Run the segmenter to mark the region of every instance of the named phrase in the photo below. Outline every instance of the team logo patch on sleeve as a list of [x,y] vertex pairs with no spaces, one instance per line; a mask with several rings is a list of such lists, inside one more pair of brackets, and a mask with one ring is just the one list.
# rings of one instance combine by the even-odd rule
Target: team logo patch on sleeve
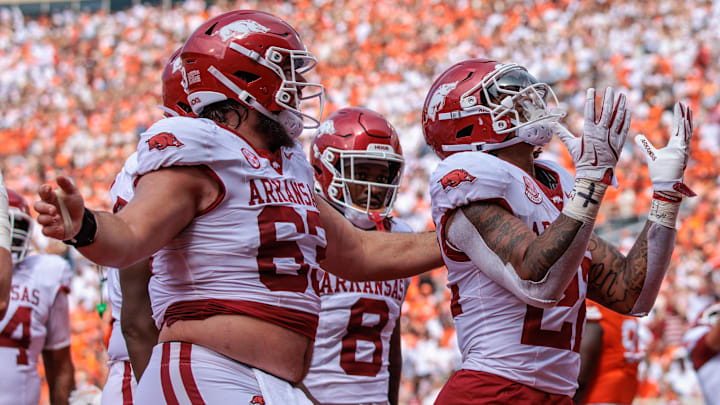
[[163,132],[153,136],[145,142],[149,144],[149,150],[157,149],[162,151],[168,147],[172,146],[180,148],[180,147],[185,146],[171,133],[167,132]]
[[534,181],[525,175],[523,178],[525,185],[525,194],[532,203],[539,204],[542,202],[542,196],[540,192],[535,185]]
[[441,178],[439,182],[446,191],[449,187],[454,188],[458,187],[462,182],[472,182],[477,178],[469,174],[466,170],[462,169],[456,169],[451,171]]
[[255,395],[257,396],[253,396],[250,402],[251,405],[255,404],[264,405],[265,405],[265,402],[263,397],[261,396]]
[[241,150],[244,156],[248,162],[252,167],[256,169],[260,168],[260,161],[258,157],[252,152],[245,148],[242,148]]

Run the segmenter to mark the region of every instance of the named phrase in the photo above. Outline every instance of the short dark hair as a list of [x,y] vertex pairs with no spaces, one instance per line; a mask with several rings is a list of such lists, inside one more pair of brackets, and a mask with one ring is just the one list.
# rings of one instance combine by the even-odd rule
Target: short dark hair
[[232,99],[226,99],[226,100],[214,103],[204,107],[202,111],[199,115],[199,117],[209,119],[219,123],[226,123],[226,114],[229,112],[235,112],[238,116],[238,123],[242,122],[243,120],[247,118],[248,108],[237,101]]

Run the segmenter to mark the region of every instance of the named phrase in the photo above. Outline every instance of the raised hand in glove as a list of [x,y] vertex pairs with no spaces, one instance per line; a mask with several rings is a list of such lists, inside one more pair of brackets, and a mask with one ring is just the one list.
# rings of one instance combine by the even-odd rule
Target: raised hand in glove
[[689,148],[693,130],[692,111],[690,107],[681,102],[676,102],[674,109],[674,121],[672,133],[667,145],[663,148],[657,150],[644,135],[635,136],[635,143],[645,155],[653,188],[657,192],[673,193],[674,192],[691,197],[697,195],[683,183],[683,175],[689,159]]
[[613,89],[609,87],[605,91],[600,119],[596,121],[595,112],[595,88],[588,89],[586,97],[583,134],[581,137],[576,137],[558,123],[556,128],[560,138],[566,146],[574,162],[576,171],[576,178],[582,178],[597,181],[602,181],[609,185],[613,177],[615,168],[627,136],[630,127],[631,113],[626,105],[626,96],[621,93],[615,99]]

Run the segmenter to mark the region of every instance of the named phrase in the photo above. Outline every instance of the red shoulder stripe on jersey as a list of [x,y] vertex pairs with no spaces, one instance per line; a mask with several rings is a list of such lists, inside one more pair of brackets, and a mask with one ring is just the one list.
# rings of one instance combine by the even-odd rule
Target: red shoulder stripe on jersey
[[182,381],[192,405],[205,405],[205,403],[201,396],[193,376],[191,368],[191,352],[192,346],[190,343],[182,342],[180,344],[180,372]]
[[129,361],[123,361],[124,365],[124,370],[121,389],[123,400],[123,405],[133,405],[132,388],[132,371],[131,366]]
[[160,371],[161,375],[161,382],[163,394],[167,405],[179,405],[179,403],[173,389],[169,370],[170,364],[170,351],[172,342],[166,342],[162,344],[162,350],[161,367]]
[[205,171],[212,177],[214,178],[220,187],[220,191],[215,201],[208,207],[195,216],[198,217],[206,214],[213,210],[224,198],[226,194],[226,188],[224,184],[220,178],[212,169],[204,165],[200,167]]
[[705,340],[707,333],[698,339],[690,355],[694,368],[698,370],[708,361],[719,353],[718,351],[714,350],[708,346]]
[[448,211],[442,217],[440,222],[441,232],[440,238],[442,242],[441,247],[446,256],[450,259],[457,262],[466,262],[471,260],[464,253],[452,247],[448,242],[445,236],[446,225],[448,217]]

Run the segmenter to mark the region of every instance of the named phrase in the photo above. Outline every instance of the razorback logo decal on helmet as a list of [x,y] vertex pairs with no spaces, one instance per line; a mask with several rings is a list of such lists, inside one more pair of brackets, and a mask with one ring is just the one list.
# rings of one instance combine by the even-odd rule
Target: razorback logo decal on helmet
[[180,147],[185,146],[174,135],[168,132],[163,132],[153,136],[145,142],[149,144],[149,150],[157,149],[162,151],[168,147],[172,146],[180,148]]
[[254,396],[253,396],[250,402],[251,405],[254,404],[266,405],[263,397],[261,396],[256,395]]
[[171,73],[174,74],[182,69],[182,59],[178,57],[177,57],[173,60],[172,65],[172,69]]
[[523,178],[525,185],[525,194],[532,203],[539,204],[542,202],[542,196],[535,186],[534,182],[529,177],[525,176]]
[[253,33],[267,33],[270,29],[252,20],[239,20],[231,23],[221,28],[212,35],[219,35],[224,42],[225,42],[231,39],[242,39]]
[[320,124],[317,131],[317,136],[320,136],[326,134],[333,134],[336,132],[334,127],[334,123],[333,120],[328,119]]
[[427,118],[435,122],[436,116],[438,111],[444,107],[446,98],[449,93],[457,87],[457,82],[441,85],[432,96],[429,103],[427,113]]
[[466,182],[472,182],[477,178],[469,174],[466,170],[462,169],[455,169],[448,173],[439,181],[445,191],[449,187],[454,188],[458,187],[461,183]]

